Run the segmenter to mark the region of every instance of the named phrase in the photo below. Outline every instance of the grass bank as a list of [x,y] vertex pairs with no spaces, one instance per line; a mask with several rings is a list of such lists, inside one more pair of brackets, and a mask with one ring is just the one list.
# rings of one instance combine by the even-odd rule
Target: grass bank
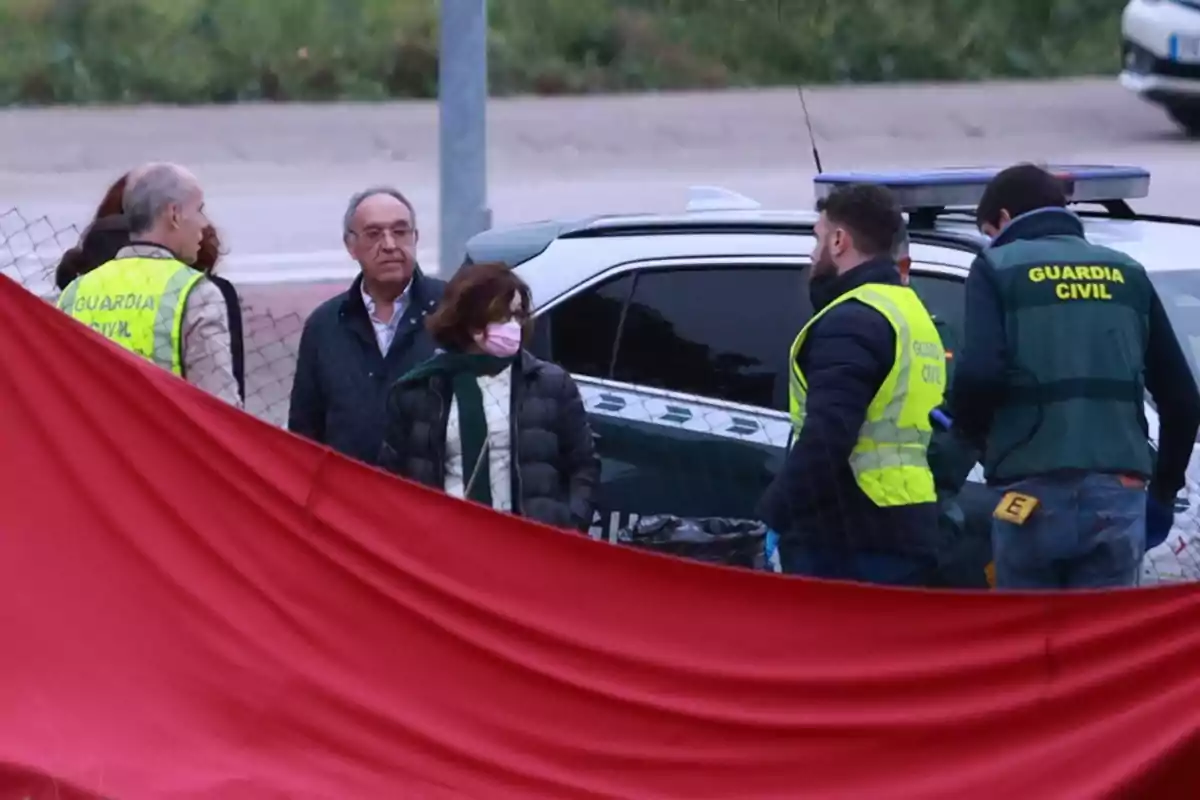
[[[492,94],[548,94],[786,84],[904,80],[973,80],[998,77],[1044,77],[1112,73],[1119,67],[1119,0],[649,0],[490,0],[489,52]],[[250,100],[309,101],[436,96],[437,86],[438,0],[0,0],[0,104],[177,103],[223,103]]]

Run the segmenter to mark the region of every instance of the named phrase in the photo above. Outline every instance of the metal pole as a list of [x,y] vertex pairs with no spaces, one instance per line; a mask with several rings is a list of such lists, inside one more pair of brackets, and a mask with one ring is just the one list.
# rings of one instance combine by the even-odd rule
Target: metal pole
[[439,252],[440,274],[448,279],[457,270],[465,256],[467,239],[491,226],[491,213],[487,203],[487,143],[486,110],[488,91],[486,0],[441,0],[439,72],[440,222]]

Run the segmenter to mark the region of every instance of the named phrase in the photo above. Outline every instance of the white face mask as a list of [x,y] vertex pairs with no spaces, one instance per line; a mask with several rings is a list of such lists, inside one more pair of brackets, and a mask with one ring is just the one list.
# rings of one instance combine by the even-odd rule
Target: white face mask
[[506,322],[489,324],[484,332],[475,335],[475,341],[484,352],[500,358],[508,358],[513,356],[520,350],[522,342],[522,329],[520,323],[514,320],[510,320]]

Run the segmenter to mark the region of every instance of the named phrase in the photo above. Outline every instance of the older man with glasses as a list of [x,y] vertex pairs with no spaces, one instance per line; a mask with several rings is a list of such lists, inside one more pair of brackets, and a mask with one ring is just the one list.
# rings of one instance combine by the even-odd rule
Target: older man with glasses
[[347,291],[320,305],[306,321],[301,339],[289,414],[288,429],[357,459],[375,464],[384,432],[386,399],[391,383],[433,354],[435,346],[424,326],[424,318],[435,310],[444,290],[443,282],[423,274],[415,258],[419,236],[414,206],[401,192],[391,187],[373,187],[351,196],[343,220],[343,239],[346,249],[362,270]]

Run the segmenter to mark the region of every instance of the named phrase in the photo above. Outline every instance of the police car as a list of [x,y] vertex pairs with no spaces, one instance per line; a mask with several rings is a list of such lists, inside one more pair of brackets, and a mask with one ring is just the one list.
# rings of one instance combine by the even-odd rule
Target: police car
[[[787,353],[793,338],[812,313],[806,286],[817,215],[809,211],[771,211],[738,194],[713,187],[697,187],[684,213],[607,216],[538,222],[483,232],[467,244],[470,261],[506,261],[531,285],[537,312],[532,350],[570,370],[578,382],[596,432],[602,463],[601,508],[592,534],[610,537],[639,514],[669,513],[687,516],[750,517],[760,494],[782,464],[789,438]],[[956,169],[900,173],[827,173],[815,179],[817,197],[842,183],[873,182],[889,185],[906,211],[911,242],[911,285],[937,319],[950,350],[962,335],[965,279],[973,258],[986,241],[974,225],[973,209],[996,169]],[[1194,367],[1200,350],[1200,272],[1190,256],[1200,251],[1200,221],[1136,214],[1127,201],[1148,195],[1150,174],[1139,167],[1053,167],[1064,178],[1091,240],[1126,252],[1148,268]],[[1170,540],[1147,559],[1148,580],[1200,579],[1200,538],[1188,514],[1181,514]],[[995,501],[977,466],[962,497],[976,530],[986,530]],[[1151,439],[1157,436],[1157,418],[1148,404]]]
[[1123,68],[1120,78],[1122,85],[1149,101],[1163,106],[1170,116],[1190,135],[1200,135],[1200,0],[1130,0],[1122,15],[1122,44]]

